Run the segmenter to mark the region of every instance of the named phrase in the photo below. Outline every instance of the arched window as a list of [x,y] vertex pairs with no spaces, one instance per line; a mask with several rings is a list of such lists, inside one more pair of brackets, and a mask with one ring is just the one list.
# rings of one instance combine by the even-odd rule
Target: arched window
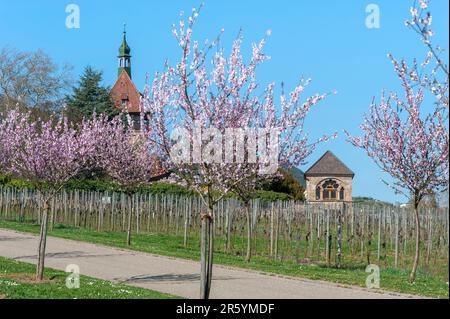
[[320,200],[321,189],[320,186],[317,186],[316,191],[316,200]]
[[325,181],[322,185],[323,192],[323,196],[322,198],[326,200],[336,200],[337,198],[337,196],[339,185],[336,181],[330,179],[330,180]]
[[344,198],[344,194],[345,190],[343,186],[340,190],[339,197],[340,200],[344,200],[345,196]]

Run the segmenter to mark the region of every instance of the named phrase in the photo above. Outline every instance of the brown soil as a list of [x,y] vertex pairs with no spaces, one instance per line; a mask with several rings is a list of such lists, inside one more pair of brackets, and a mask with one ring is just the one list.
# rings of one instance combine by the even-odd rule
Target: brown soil
[[6,295],[2,294],[0,294],[0,299],[6,299]]
[[54,278],[45,278],[41,281],[36,280],[36,276],[34,274],[20,273],[10,273],[12,274],[7,274],[0,276],[2,278],[10,279],[15,281],[19,283],[30,284],[28,283],[37,284],[42,284],[52,282],[56,281],[55,280]]

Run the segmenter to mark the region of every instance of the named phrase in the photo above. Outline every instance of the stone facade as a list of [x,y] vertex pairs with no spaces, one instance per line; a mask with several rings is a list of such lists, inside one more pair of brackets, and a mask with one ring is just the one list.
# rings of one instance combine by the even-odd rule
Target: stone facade
[[327,151],[323,156],[304,173],[306,184],[305,197],[308,202],[352,202],[352,184],[354,173],[330,151]]
[[[335,201],[343,201],[348,202],[352,201],[352,177],[320,176],[312,176],[308,177],[305,177],[306,181],[306,186],[305,197],[307,201],[312,202]],[[329,180],[336,182],[339,186],[336,192],[336,198],[334,199],[330,198],[326,199],[324,197],[324,190],[322,186]],[[318,186],[320,189],[319,191],[320,195],[319,200],[317,197],[317,190]],[[343,198],[339,198],[341,194],[344,194]],[[329,190],[327,195],[332,195]],[[341,193],[342,188],[343,188],[343,192]]]

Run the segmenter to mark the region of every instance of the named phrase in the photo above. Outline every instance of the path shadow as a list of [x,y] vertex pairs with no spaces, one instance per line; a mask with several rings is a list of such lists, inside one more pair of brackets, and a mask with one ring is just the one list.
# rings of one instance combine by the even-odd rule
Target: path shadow
[[124,283],[134,283],[157,282],[187,282],[196,281],[200,280],[200,275],[196,274],[165,274],[161,275],[156,275],[152,276],[148,275],[139,275],[130,277],[125,280],[121,281]]
[[[71,251],[69,252],[65,252],[47,253],[45,254],[46,258],[87,258],[106,257],[117,256],[121,256],[126,255],[122,253],[120,254],[91,254],[80,251]],[[15,257],[14,259],[18,260],[23,259],[36,259],[38,255],[31,255],[27,256],[23,256]]]
[[[139,275],[130,277],[124,280],[120,280],[120,282],[125,283],[140,283],[155,282],[153,283],[160,282],[191,282],[200,280],[200,274],[164,274],[162,275]],[[223,276],[215,277],[213,276],[213,280],[229,280],[238,279],[240,278]]]

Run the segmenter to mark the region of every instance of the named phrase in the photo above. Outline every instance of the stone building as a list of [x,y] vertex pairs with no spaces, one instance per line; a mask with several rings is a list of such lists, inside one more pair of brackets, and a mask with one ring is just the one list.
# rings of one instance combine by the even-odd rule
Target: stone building
[[142,95],[137,89],[132,80],[131,65],[131,50],[127,43],[126,36],[126,32],[124,29],[122,43],[119,49],[118,62],[118,77],[116,82],[111,90],[110,94],[116,108],[127,113],[131,116],[133,123],[134,130],[140,130],[140,117],[141,113],[140,100]]
[[349,168],[330,151],[327,151],[324,155],[307,170],[304,175],[306,183],[305,197],[308,202],[352,202],[352,181],[355,174]]

